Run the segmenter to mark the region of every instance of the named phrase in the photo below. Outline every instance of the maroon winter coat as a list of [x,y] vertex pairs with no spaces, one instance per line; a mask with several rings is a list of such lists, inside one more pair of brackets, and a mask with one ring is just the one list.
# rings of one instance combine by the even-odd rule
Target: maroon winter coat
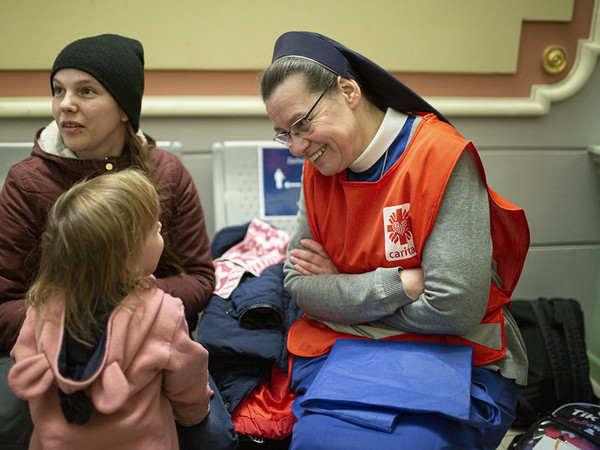
[[[49,210],[59,196],[72,185],[86,177],[98,176],[110,170],[123,170],[131,165],[128,153],[109,160],[80,160],[59,156],[56,149],[41,148],[40,140],[43,129],[37,132],[31,156],[12,167],[7,175],[0,197],[0,352],[8,352],[15,343],[19,329],[25,317],[25,303],[23,299],[37,267],[36,253]],[[214,288],[214,269],[210,252],[210,243],[206,230],[204,214],[196,187],[189,173],[177,157],[169,152],[154,148],[156,142],[147,137],[151,150],[151,160],[156,169],[156,182],[158,186],[162,210],[161,219],[165,248],[172,248],[186,274],[182,276],[165,277],[164,254],[155,273],[160,288],[183,301],[186,317],[191,331],[195,328],[198,313],[206,306]]]

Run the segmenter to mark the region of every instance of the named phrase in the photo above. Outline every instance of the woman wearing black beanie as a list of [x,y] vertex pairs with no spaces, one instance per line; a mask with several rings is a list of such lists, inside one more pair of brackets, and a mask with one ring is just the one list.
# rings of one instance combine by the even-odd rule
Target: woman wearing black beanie
[[[7,357],[15,342],[25,315],[24,296],[36,271],[39,242],[49,210],[59,196],[77,181],[136,166],[149,175],[160,195],[162,232],[165,248],[154,275],[159,288],[182,300],[189,329],[195,329],[199,312],[206,306],[214,288],[215,277],[202,205],[192,178],[179,159],[171,153],[156,148],[155,141],[140,130],[139,124],[144,82],[144,52],[141,42],[112,33],[75,40],[58,54],[51,71],[52,108],[54,120],[36,134],[31,156],[10,169],[0,196],[0,368],[10,366]],[[183,441],[191,434],[196,445],[204,444],[206,448],[228,448],[235,445],[236,437],[228,414],[217,393],[211,402],[211,414],[201,425],[203,429],[181,429]],[[14,414],[5,411],[9,402],[0,397],[0,422],[6,416],[13,420]],[[6,372],[3,368],[0,372],[0,396],[5,396]],[[90,348],[75,348],[75,354],[79,351],[89,355]],[[4,436],[0,426],[0,442],[8,443]],[[17,429],[27,429],[21,424],[14,424]]]

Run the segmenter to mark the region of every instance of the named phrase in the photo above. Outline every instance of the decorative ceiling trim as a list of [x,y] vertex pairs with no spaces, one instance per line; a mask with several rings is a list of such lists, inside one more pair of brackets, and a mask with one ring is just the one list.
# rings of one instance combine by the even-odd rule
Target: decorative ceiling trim
[[[596,63],[600,52],[600,28],[599,1],[594,4],[594,9],[589,38],[578,42],[576,59],[570,72],[563,80],[551,85],[532,85],[530,97],[509,98],[460,97],[455,98],[439,97],[426,97],[431,104],[446,115],[455,117],[486,116],[541,116],[549,114],[552,103],[564,100],[575,94],[587,83],[596,67]],[[141,113],[146,117],[244,117],[265,116],[265,108],[259,96],[144,96]],[[30,118],[51,117],[51,99],[46,97],[12,98],[0,98],[0,118]]]

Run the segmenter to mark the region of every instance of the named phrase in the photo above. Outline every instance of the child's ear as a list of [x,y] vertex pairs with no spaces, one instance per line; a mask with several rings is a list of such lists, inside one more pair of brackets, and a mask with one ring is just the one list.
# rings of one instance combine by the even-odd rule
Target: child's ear
[[134,255],[130,255],[126,258],[125,263],[125,269],[129,271],[131,273],[135,273],[139,272],[140,268],[137,259],[137,258],[135,254]]

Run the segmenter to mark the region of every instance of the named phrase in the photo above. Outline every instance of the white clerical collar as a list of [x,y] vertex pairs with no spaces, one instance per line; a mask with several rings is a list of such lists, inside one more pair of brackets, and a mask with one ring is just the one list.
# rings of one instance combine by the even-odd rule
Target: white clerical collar
[[356,173],[363,172],[373,166],[385,152],[397,137],[408,117],[406,114],[388,108],[381,124],[375,136],[367,147],[349,167],[350,170]]

